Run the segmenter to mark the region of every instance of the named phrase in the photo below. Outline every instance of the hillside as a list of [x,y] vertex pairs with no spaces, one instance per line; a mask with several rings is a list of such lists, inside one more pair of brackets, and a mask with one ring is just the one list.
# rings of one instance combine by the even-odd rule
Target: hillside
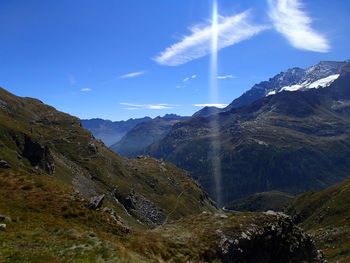
[[141,123],[137,125],[133,128],[118,142],[114,144],[110,147],[111,150],[123,156],[130,157],[135,157],[143,154],[146,148],[153,143],[160,140],[164,138],[169,131],[170,131],[174,124],[187,119],[187,117],[184,117],[173,114],[167,114],[162,117],[157,117],[149,121]]
[[324,262],[322,255],[316,248],[311,238],[294,225],[290,218],[282,214],[268,213],[254,213],[226,215],[219,212],[198,185],[183,171],[170,164],[148,157],[133,159],[122,158],[112,152],[81,127],[80,121],[76,118],[61,112],[34,99],[17,97],[1,89],[0,94],[0,198],[0,262],[181,262],[185,261],[198,262],[274,262],[281,259],[292,262],[310,261],[320,263]]
[[283,211],[292,200],[293,200],[294,196],[286,193],[275,191],[271,191],[269,192],[255,193],[255,194],[233,201],[225,205],[224,209],[230,211],[250,211],[252,212],[261,211],[261,212],[270,210],[275,211]]
[[[329,87],[294,91],[283,91],[271,96],[266,96],[248,105],[221,113],[215,116],[192,118],[186,121],[176,124],[164,139],[151,145],[148,149],[148,154],[157,158],[163,158],[190,172],[201,184],[210,195],[215,199],[214,184],[212,173],[211,140],[215,139],[221,142],[220,158],[222,166],[223,204],[228,202],[254,193],[275,190],[296,194],[308,190],[323,189],[346,178],[350,171],[350,64],[348,63],[343,69],[338,79],[333,82]],[[219,134],[212,134],[211,124],[213,118],[217,118],[219,123]]]
[[199,213],[203,211],[210,211],[214,209],[204,192],[191,180],[185,172],[170,164],[150,158],[132,160],[119,157],[107,148],[89,132],[81,127],[80,120],[67,114],[59,112],[35,99],[16,97],[1,88],[0,93],[0,159],[5,161],[16,171],[23,171],[34,174],[50,176],[86,198],[98,198],[104,196],[103,205],[112,208],[126,221],[131,224],[140,225],[139,221],[146,225],[153,226],[163,223],[168,214],[172,211],[169,219],[176,219],[188,213]]
[[99,119],[98,118],[92,119],[85,119],[81,120],[83,127],[88,130],[97,138],[102,140],[108,147],[117,142],[129,131],[137,124],[151,120],[148,116],[143,118],[135,119],[131,119],[124,121],[114,121]]
[[325,253],[331,262],[337,262],[341,263],[349,262],[350,258],[350,180],[348,179],[343,182],[320,192],[308,192],[301,195],[296,198],[287,209],[287,213],[292,215],[294,217],[294,221],[298,223],[314,237],[319,247],[323,249]]

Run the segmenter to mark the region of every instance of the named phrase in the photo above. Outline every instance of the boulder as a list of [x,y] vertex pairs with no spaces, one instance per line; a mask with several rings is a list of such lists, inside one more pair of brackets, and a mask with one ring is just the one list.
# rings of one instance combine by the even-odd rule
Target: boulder
[[103,193],[102,195],[91,197],[89,204],[88,203],[88,208],[95,210],[99,208],[102,204],[103,200],[104,200],[105,196]]
[[0,168],[4,168],[7,169],[12,167],[4,160],[0,160]]

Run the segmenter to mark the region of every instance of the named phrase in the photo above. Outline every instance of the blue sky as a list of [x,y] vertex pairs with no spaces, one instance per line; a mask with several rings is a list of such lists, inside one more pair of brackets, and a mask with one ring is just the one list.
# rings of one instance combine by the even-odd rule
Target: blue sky
[[[213,0],[73,0],[50,1],[46,0],[1,0],[0,5],[0,86],[20,96],[35,97],[63,111],[82,118],[97,117],[114,120],[148,116],[153,117],[170,113],[190,115],[201,108],[197,105],[210,103],[209,86],[210,52],[206,33],[210,27]],[[254,84],[264,80],[290,67],[308,67],[322,60],[349,60],[350,33],[350,2],[346,0],[218,0],[219,24],[218,82],[219,90],[218,104],[227,104],[247,90]]]

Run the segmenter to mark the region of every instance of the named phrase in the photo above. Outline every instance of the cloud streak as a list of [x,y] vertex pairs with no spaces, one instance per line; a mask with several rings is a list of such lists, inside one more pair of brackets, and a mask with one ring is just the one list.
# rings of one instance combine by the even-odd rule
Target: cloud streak
[[144,74],[146,72],[142,71],[137,71],[139,72],[134,72],[119,76],[120,79],[131,78],[139,76]]
[[178,105],[164,104],[144,104],[126,103],[119,103],[121,105],[127,106],[129,107],[123,109],[129,110],[146,109],[160,110],[165,109],[171,109]]
[[194,104],[194,106],[199,107],[211,107],[224,108],[228,106],[228,104]]
[[81,91],[84,92],[88,92],[93,90],[90,88],[82,88]]
[[285,36],[292,46],[299,49],[317,52],[327,52],[331,49],[327,39],[321,34],[315,31],[311,26],[312,20],[307,13],[302,10],[303,6],[300,0],[268,0],[269,4],[269,15],[273,23],[276,30]]
[[[183,37],[181,41],[172,45],[159,54],[159,55],[153,59],[160,64],[170,66],[177,66],[207,55],[211,53],[211,45],[212,29],[211,25],[197,25],[191,28],[190,27],[191,34]],[[267,29],[267,26],[255,25],[248,23],[249,15],[249,11],[244,12],[233,16],[227,17],[219,16],[218,29],[218,49],[220,49],[233,45],[242,41],[248,39],[266,29]]]
[[232,79],[236,78],[236,76],[230,75],[226,75],[222,76],[218,76],[215,78],[220,79]]

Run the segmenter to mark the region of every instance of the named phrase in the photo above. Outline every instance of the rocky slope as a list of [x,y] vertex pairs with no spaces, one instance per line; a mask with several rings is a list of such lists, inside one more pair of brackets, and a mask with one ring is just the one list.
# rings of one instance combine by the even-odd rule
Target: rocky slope
[[315,238],[319,247],[323,249],[328,259],[332,262],[344,263],[350,261],[350,180],[348,179],[341,183],[319,192],[308,192],[301,195],[296,198],[287,209],[287,213],[293,216],[295,222],[300,224],[305,229]]
[[170,131],[174,124],[187,119],[187,117],[184,117],[173,114],[167,114],[162,117],[157,117],[149,121],[141,123],[137,125],[132,129],[118,142],[110,147],[112,151],[113,151],[123,156],[130,157],[135,157],[143,154],[145,149],[150,145],[156,141],[158,141],[165,137],[168,132]]
[[[284,91],[272,96],[266,96],[243,107],[232,109],[214,116],[193,118],[175,125],[165,138],[149,147],[148,153],[157,158],[163,158],[191,172],[193,176],[201,183],[211,196],[215,198],[214,181],[212,174],[212,156],[211,140],[220,141],[221,147],[220,157],[222,168],[223,203],[254,193],[275,190],[296,194],[308,190],[323,189],[347,177],[350,171],[350,62],[343,67],[340,77],[328,87],[303,91]],[[219,123],[218,133],[214,134],[210,124],[213,118],[217,118]]]
[[124,121],[115,121],[105,120],[97,118],[93,119],[85,119],[81,120],[83,127],[91,132],[97,138],[102,140],[108,147],[116,143],[129,131],[135,126],[140,123],[145,122],[152,119],[149,117],[142,118],[136,119],[131,119]]

